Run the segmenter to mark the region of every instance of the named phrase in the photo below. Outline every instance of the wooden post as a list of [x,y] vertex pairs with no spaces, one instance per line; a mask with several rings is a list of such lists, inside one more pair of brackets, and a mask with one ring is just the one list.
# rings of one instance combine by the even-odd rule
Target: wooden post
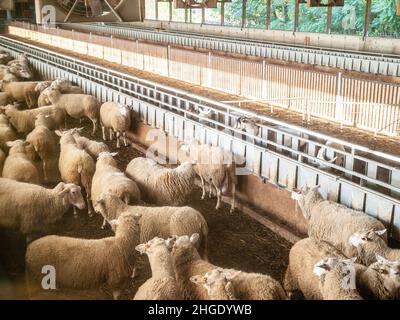
[[300,2],[299,0],[295,0],[295,9],[294,26],[294,30],[292,31],[296,32],[298,31],[299,21],[299,8]]
[[225,25],[224,24],[224,20],[225,6],[225,2],[222,2],[221,5],[221,26]]
[[397,15],[400,16],[400,0],[397,0]]
[[169,2],[169,20],[171,23],[172,19],[172,12],[173,8],[172,3],[173,5],[172,0]]
[[268,30],[270,29],[271,17],[271,0],[267,0],[266,3],[266,29]]
[[372,0],[366,0],[365,16],[364,19],[365,19],[364,24],[364,29],[363,36],[364,38],[368,36],[368,30],[370,21],[371,9]]
[[158,1],[156,0],[155,3],[155,10],[156,16],[155,14],[155,18],[158,22],[159,15],[158,17],[158,7],[159,9]]
[[330,6],[328,8],[327,14],[327,18],[326,33],[330,34],[331,32],[332,15],[332,12],[333,8],[334,7]]
[[204,24],[205,22],[205,9],[204,5],[201,9],[202,16],[201,19],[201,24]]
[[247,0],[243,0],[242,5],[242,28],[244,28],[246,24],[246,12]]

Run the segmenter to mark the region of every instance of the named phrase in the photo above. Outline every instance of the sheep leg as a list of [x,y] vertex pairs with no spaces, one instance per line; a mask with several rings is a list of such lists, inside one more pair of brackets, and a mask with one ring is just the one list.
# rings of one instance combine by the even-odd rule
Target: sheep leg
[[230,213],[233,213],[235,209],[236,203],[236,187],[235,183],[232,183],[232,199]]
[[73,214],[74,218],[78,218],[77,208],[74,206],[73,207]]
[[103,218],[103,223],[101,227],[102,230],[104,230],[107,224],[107,222],[105,218]]
[[113,140],[113,130],[111,127],[109,130],[110,140]]
[[97,119],[92,119],[92,123],[93,127],[92,134],[90,135],[94,136],[95,133],[97,128]]
[[102,126],[102,130],[103,140],[106,141],[107,140],[106,137],[105,132],[105,128],[106,127]]
[[44,180],[47,181],[48,181],[48,178],[46,170],[46,161],[43,160],[43,168]]
[[134,267],[132,271],[131,279],[132,277],[132,279],[136,277],[136,267]]
[[217,195],[217,202],[216,209],[217,211],[220,207],[221,197],[221,189],[216,187]]
[[119,295],[120,297],[121,291],[122,290],[113,290],[112,292],[114,300],[118,300]]
[[116,133],[117,146],[116,144],[117,149],[118,148],[120,148],[120,133],[118,130]]
[[88,193],[86,197],[87,199],[88,213],[89,217],[93,217],[93,210],[91,204],[90,196]]
[[202,194],[201,199],[204,200],[205,198],[206,193],[205,186],[204,178],[201,176],[200,176],[202,187]]
[[126,132],[123,132],[123,136],[124,144],[125,147],[128,146],[126,135]]
[[209,190],[209,198],[212,198],[212,183],[210,180],[209,185],[210,189]]

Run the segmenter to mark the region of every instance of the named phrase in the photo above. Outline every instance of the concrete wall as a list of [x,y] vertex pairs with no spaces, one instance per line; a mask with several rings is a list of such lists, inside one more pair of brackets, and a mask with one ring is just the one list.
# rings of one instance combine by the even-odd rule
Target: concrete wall
[[161,28],[186,32],[190,32],[203,33],[209,35],[235,37],[289,44],[331,48],[341,50],[361,51],[382,53],[389,54],[400,54],[400,39],[373,37],[368,37],[364,38],[360,36],[344,35],[338,35],[319,33],[297,32],[277,30],[252,29],[248,28],[232,27],[227,27],[215,25],[206,25],[176,22],[167,22],[147,20],[143,23],[138,23],[148,27]]

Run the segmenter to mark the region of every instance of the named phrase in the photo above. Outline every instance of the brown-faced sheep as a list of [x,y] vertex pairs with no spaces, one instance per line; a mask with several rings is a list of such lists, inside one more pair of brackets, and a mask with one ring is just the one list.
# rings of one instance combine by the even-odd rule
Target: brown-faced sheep
[[294,193],[293,195],[297,200],[302,212],[308,223],[308,235],[313,238],[326,241],[330,243],[339,250],[349,257],[356,255],[354,248],[349,244],[349,237],[356,232],[372,229],[376,230],[380,230],[384,229],[384,225],[378,220],[368,215],[363,212],[354,210],[349,208],[344,205],[323,199],[318,190],[320,186],[315,186],[300,194]]
[[18,82],[9,82],[2,80],[4,81],[0,81],[0,90],[6,93],[9,97],[18,102],[26,103],[29,109],[37,107],[37,102],[39,95],[35,88],[39,82],[30,81]]
[[53,235],[44,237],[33,242],[28,246],[26,254],[26,263],[27,277],[32,287],[37,283],[41,281],[43,276],[42,269],[44,265],[50,265],[54,267],[57,273],[57,288],[84,289],[94,289],[106,285],[112,289],[114,298],[117,299],[120,293],[120,288],[122,284],[132,273],[132,269],[134,268],[137,254],[133,248],[139,244],[139,236],[140,228],[138,222],[140,215],[123,214],[118,219],[115,226],[115,236],[96,240],[88,239],[82,239],[58,236]]
[[0,148],[4,148],[4,150],[6,146],[6,142],[16,140],[16,136],[17,137],[15,132],[11,126],[6,116],[2,114],[0,114]]
[[61,219],[71,206],[76,206],[81,209],[85,208],[85,203],[82,197],[80,187],[72,184],[59,183],[54,189],[47,189],[37,185],[19,182],[10,179],[0,178],[0,224],[2,227],[19,230],[22,233],[28,235],[38,232],[42,232],[48,227]]
[[182,300],[183,298],[178,289],[175,277],[175,273],[170,252],[164,239],[156,237],[146,243],[136,246],[136,250],[142,254],[146,254],[149,260],[152,274],[152,277],[139,287],[134,297],[134,300]]
[[[178,287],[181,291],[186,299],[195,299],[205,300],[209,299],[208,292],[203,286],[199,286],[191,281],[191,277],[211,271],[218,268],[218,267],[206,261],[202,260],[195,246],[199,238],[199,234],[194,234],[190,237],[186,236],[177,237],[172,249],[172,254]],[[231,280],[234,288],[234,294],[237,299],[244,300],[282,300],[287,298],[285,293],[279,282],[267,275],[242,272]]]
[[47,181],[48,179],[49,164],[54,157],[59,154],[59,145],[57,135],[46,126],[46,116],[39,114],[35,122],[35,128],[32,132],[27,135],[26,140],[28,142],[33,146],[36,152],[42,161],[43,167],[44,180]]
[[35,128],[35,124],[36,118],[38,114],[49,115],[51,120],[55,127],[49,127],[50,130],[54,130],[63,127],[65,123],[65,112],[64,110],[54,106],[47,106],[35,109],[29,110],[18,110],[17,105],[8,105],[4,107],[0,107],[5,110],[4,111],[10,122],[15,129],[19,133],[29,133]]
[[[76,144],[76,142],[73,136],[73,129],[64,132],[56,131],[56,134],[61,137],[60,140],[60,146],[59,169],[62,181],[69,183],[74,183],[83,187],[85,191],[87,200],[88,212],[89,216],[93,216],[93,210],[91,204],[91,191],[92,181],[95,170],[95,164],[91,156],[85,151],[79,148]],[[74,216],[77,217],[77,213],[74,207]]]
[[[108,194],[114,195],[125,202],[127,204],[137,204],[140,200],[140,190],[134,181],[130,179],[122,172],[118,168],[116,160],[112,157],[115,155],[108,152],[103,152],[99,154],[96,164],[96,170],[93,177],[91,195],[93,204],[97,203],[103,197]],[[103,221],[102,230],[106,225],[106,217],[110,219],[107,214]],[[117,218],[118,217],[114,214],[111,219]],[[106,207],[107,211],[113,209]]]
[[106,194],[102,195],[95,205],[96,211],[101,213],[104,218],[109,221],[119,216],[122,212],[141,213],[142,217],[140,222],[141,226],[141,243],[147,242],[156,236],[164,238],[171,237],[175,235],[182,235],[198,233],[200,238],[196,245],[201,255],[205,258],[207,257],[208,227],[207,223],[201,213],[190,207],[157,207],[129,206],[119,198],[107,192]]
[[204,144],[200,144],[198,140],[193,139],[188,145],[182,145],[181,149],[189,155],[191,161],[195,163],[194,169],[198,176],[200,177],[202,186],[202,199],[205,199],[205,182],[209,183],[210,187],[210,198],[212,193],[212,185],[216,189],[217,195],[217,202],[216,209],[218,210],[220,206],[222,194],[231,189],[232,193],[231,212],[235,211],[235,202],[237,178],[236,175],[236,166],[233,154],[219,147],[211,146]]
[[4,163],[2,177],[18,181],[23,182],[38,184],[40,183],[40,178],[39,173],[36,167],[33,162],[33,156],[26,147],[30,144],[23,140],[16,140],[11,142],[7,142],[7,146],[10,147],[9,154]]
[[109,152],[109,149],[106,144],[93,140],[87,139],[89,138],[84,137],[79,134],[79,129],[76,129],[73,134],[78,147],[85,150],[85,151],[91,155],[94,160],[98,158],[99,154],[103,152]]
[[121,134],[124,141],[124,145],[127,146],[126,131],[130,130],[131,122],[131,115],[130,110],[128,106],[113,102],[106,102],[101,105],[100,110],[100,120],[102,128],[103,140],[107,140],[106,138],[105,129],[109,129],[110,139],[111,141],[113,138],[113,132],[116,132],[117,148],[121,147],[120,146],[120,140]]
[[85,116],[91,120],[93,125],[92,136],[96,130],[99,117],[99,112],[100,104],[98,100],[94,96],[83,94],[62,94],[59,90],[53,89],[48,92],[47,96],[49,100],[52,104],[65,110],[68,115],[76,119],[80,119]]
[[394,249],[389,247],[386,241],[386,229],[382,228],[381,230],[371,229],[366,231],[356,232],[349,237],[349,244],[355,248],[360,262],[368,266],[375,262],[376,262],[376,256],[377,254],[387,259],[394,260],[400,260],[400,249]]
[[132,160],[128,165],[125,172],[128,177],[134,180],[137,184],[145,201],[156,204],[163,205],[180,206],[186,204],[193,188],[195,175],[191,163],[183,163],[175,169],[166,168],[158,164],[153,160],[140,157]]

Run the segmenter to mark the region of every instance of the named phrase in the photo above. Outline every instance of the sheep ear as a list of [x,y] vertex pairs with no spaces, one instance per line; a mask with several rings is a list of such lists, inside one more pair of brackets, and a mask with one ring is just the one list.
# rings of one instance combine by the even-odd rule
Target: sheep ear
[[14,145],[14,141],[7,141],[6,144],[8,147],[12,147]]
[[319,188],[322,186],[319,184],[311,188],[312,191],[316,191],[320,189]]
[[384,230],[374,231],[376,235],[377,234],[379,236],[381,236],[385,234],[387,230],[388,229],[382,229]]
[[168,249],[171,250],[173,247],[176,241],[177,237],[178,236],[173,236],[175,237],[171,237],[166,240],[165,239],[165,243]]
[[75,128],[76,131],[81,132],[84,128],[85,127],[81,127],[79,128]]
[[190,238],[190,242],[193,244],[195,244],[199,241],[200,237],[198,233],[194,233]]
[[388,262],[388,260],[381,256],[382,255],[376,254],[376,259],[378,263],[384,263]]
[[142,254],[146,253],[146,244],[141,244],[139,246],[138,244],[135,248],[137,252],[138,251],[141,255]]
[[113,228],[117,227],[118,225],[118,221],[116,219],[112,219],[114,220],[109,221],[110,226]]
[[67,193],[69,193],[69,189],[67,188],[65,188],[65,184],[61,182],[58,186],[60,186],[61,190],[58,194],[60,196],[62,196],[66,194]]
[[241,273],[241,271],[234,270],[230,270],[224,273],[225,277],[227,280],[231,280],[233,279]]
[[118,155],[118,152],[117,152],[110,153],[111,156],[114,157]]
[[62,133],[60,130],[55,130],[55,132],[58,136],[62,137],[63,134]]

